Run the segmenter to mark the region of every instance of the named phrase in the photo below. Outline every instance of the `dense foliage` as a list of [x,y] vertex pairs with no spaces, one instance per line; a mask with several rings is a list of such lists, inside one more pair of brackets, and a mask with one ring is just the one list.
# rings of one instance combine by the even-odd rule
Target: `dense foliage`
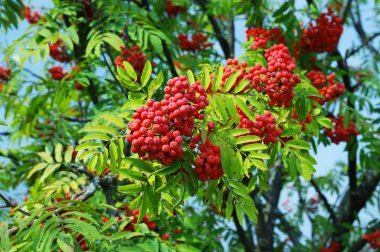
[[[361,20],[361,7],[370,5],[363,1],[306,1],[302,8],[290,0],[280,5],[263,1],[163,0],[56,0],[42,11],[19,0],[7,0],[0,3],[0,26],[6,36],[17,28],[21,19],[31,24],[22,36],[4,48],[4,61],[0,62],[0,100],[5,118],[1,124],[3,142],[15,147],[0,148],[0,154],[4,159],[0,166],[0,189],[5,191],[22,185],[29,188],[22,204],[14,204],[7,193],[1,193],[0,251],[225,251],[358,251],[363,248],[380,249],[379,194],[380,166],[378,62],[380,58],[375,45],[380,32],[366,31]],[[323,176],[315,176],[317,160],[312,156],[322,147],[342,143],[348,159]],[[337,48],[344,29],[356,30],[360,42],[343,53]],[[239,43],[237,34],[245,31],[236,24],[244,20],[246,41]],[[360,69],[347,64],[358,55],[362,56]],[[290,200],[296,209],[283,211]],[[364,209],[370,209],[371,216],[360,215]],[[280,197],[287,194],[290,198],[281,204]],[[306,234],[304,225],[310,225],[311,235]],[[31,62],[42,68],[30,69]],[[244,52],[235,58],[235,50]]]

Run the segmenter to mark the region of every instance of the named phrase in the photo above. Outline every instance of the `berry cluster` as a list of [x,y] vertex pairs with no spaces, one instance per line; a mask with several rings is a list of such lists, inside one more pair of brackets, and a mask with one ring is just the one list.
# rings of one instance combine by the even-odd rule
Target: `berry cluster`
[[[78,242],[80,246],[82,251],[89,251],[90,249],[87,245],[87,241],[83,235],[81,234],[76,237],[76,241]],[[56,251],[58,252],[60,250]]]
[[318,17],[316,21],[316,26],[310,21],[310,27],[304,30],[300,38],[300,46],[302,51],[309,52],[323,53],[324,52],[332,52],[336,47],[339,41],[341,35],[343,31],[343,20],[332,13],[332,8],[328,7],[328,13],[323,13]]
[[318,251],[323,252],[338,252],[340,251],[340,247],[339,243],[338,243],[331,241],[330,242],[330,247],[328,248],[322,248]]
[[313,85],[318,89],[320,94],[324,95],[324,99],[319,98],[317,97],[313,97],[318,103],[322,105],[326,102],[333,100],[343,95],[345,88],[343,84],[341,83],[335,83],[335,76],[333,73],[327,76],[323,76],[325,75],[320,71],[317,71],[313,70],[309,72],[306,75],[310,80]]
[[60,62],[64,62],[69,60],[69,58],[67,54],[66,55],[65,47],[61,38],[60,37],[56,43],[51,43],[49,44],[50,50],[50,56],[54,59]]
[[194,118],[203,118],[203,114],[198,113],[209,104],[205,90],[198,81],[194,84],[189,83],[186,76],[180,76],[172,79],[167,82],[167,86],[163,89],[165,93],[163,101],[157,102],[149,100],[145,108],[138,108],[133,115],[134,120],[128,124],[128,128],[131,132],[126,138],[128,142],[132,144],[131,150],[144,159],[157,160],[166,165],[172,163],[175,159],[179,159],[183,157],[183,153],[181,145],[184,136],[189,137],[193,136],[194,122]]
[[3,82],[1,81],[8,81],[10,78],[11,73],[11,69],[9,68],[4,68],[0,66],[0,92],[2,92],[3,88]]
[[124,69],[123,62],[124,61],[126,61],[132,65],[135,71],[136,70],[140,76],[142,72],[146,61],[148,57],[144,55],[142,51],[141,52],[138,45],[134,45],[131,49],[121,46],[121,56],[116,57],[114,64]]
[[363,235],[363,239],[368,242],[371,248],[375,249],[379,249],[380,247],[380,232],[378,229],[371,234],[367,234]]
[[344,127],[344,117],[340,115],[336,118],[330,117],[331,121],[333,122],[334,128],[335,129],[326,129],[324,130],[324,134],[329,137],[333,143],[338,144],[341,142],[349,142],[350,139],[352,135],[357,135],[360,133],[359,132],[356,128],[355,124],[351,122],[349,122],[349,124],[347,128]]
[[251,28],[246,30],[246,36],[248,41],[252,37],[254,38],[254,42],[251,46],[252,50],[256,50],[259,48],[265,49],[269,40],[274,40],[278,42],[278,43],[282,43],[285,44],[285,37],[281,29],[279,28],[273,28],[268,30],[261,27],[257,28]]
[[210,47],[212,47],[212,43],[211,42],[207,42],[207,38],[204,34],[200,33],[199,33],[192,35],[191,40],[189,40],[188,35],[182,34],[184,33],[179,33],[178,37],[180,48],[184,51],[200,51],[205,50]]
[[4,68],[0,66],[0,79],[5,80],[3,81],[8,81],[10,78],[11,73],[11,69],[9,68]]
[[[194,163],[195,167],[194,171],[200,181],[205,181],[209,179],[214,180],[219,178],[223,176],[223,171],[221,166],[220,153],[220,147],[212,144],[210,140],[207,137],[206,143],[198,145],[199,154],[199,158],[196,159]],[[198,136],[192,139],[192,143],[199,143],[201,139],[200,134]],[[214,129],[210,124],[209,129]]]
[[237,108],[238,113],[240,118],[240,122],[238,126],[240,128],[244,128],[249,129],[252,135],[254,135],[258,136],[264,140],[262,141],[266,144],[273,143],[277,142],[278,138],[277,137],[282,134],[282,130],[276,127],[275,120],[275,118],[270,112],[266,112],[263,116],[260,115],[256,116],[256,121],[254,122],[248,118],[240,108]]
[[293,92],[294,87],[301,81],[298,75],[293,73],[294,69],[296,68],[295,59],[291,57],[289,49],[283,44],[276,44],[265,51],[265,57],[268,63],[266,68],[259,64],[257,64],[253,67],[249,68],[249,72],[247,78],[252,81],[251,87],[255,89],[259,92],[264,92],[270,97],[269,105],[281,107],[282,106],[288,107],[291,105],[291,101],[294,95]]
[[33,16],[31,10],[29,6],[25,6],[25,10],[22,11],[22,14],[27,20],[30,24],[34,24],[38,22],[41,17],[40,14],[36,11],[33,12]]
[[63,68],[60,66],[56,66],[54,67],[53,67],[47,70],[49,71],[52,76],[52,79],[57,80],[61,80],[68,74],[67,72],[63,72]]
[[180,12],[184,11],[186,8],[183,6],[176,5],[172,3],[172,0],[166,0],[165,7],[166,5],[166,11],[169,17],[173,17],[175,16]]

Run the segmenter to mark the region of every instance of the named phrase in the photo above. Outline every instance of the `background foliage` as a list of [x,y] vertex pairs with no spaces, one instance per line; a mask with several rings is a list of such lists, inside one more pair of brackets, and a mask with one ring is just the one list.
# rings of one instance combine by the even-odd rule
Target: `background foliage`
[[[378,44],[377,17],[371,20],[371,30],[362,14],[369,8],[378,13],[378,6],[364,1],[307,1],[301,5],[292,1],[279,4],[265,1],[186,1],[165,1],[77,0],[53,1],[53,7],[35,11],[33,1],[29,7],[18,0],[7,0],[0,3],[0,26],[5,37],[18,27],[20,19],[24,18],[31,24],[24,34],[4,49],[4,59],[0,65],[0,100],[7,124],[1,122],[1,138],[12,143],[13,148],[1,148],[0,189],[5,191],[23,184],[29,188],[22,205],[14,204],[7,193],[1,193],[0,251],[225,251],[356,251],[380,248],[379,197],[380,166],[379,153],[379,125]],[[317,160],[312,157],[322,145],[327,145],[344,143],[347,159],[323,176],[315,176]],[[352,29],[360,39],[344,51],[337,49],[342,29]],[[150,137],[158,137],[162,143],[149,142],[145,131],[154,129],[155,123],[162,127]],[[238,23],[244,22],[247,41],[237,41]],[[163,132],[165,122],[157,123],[155,117],[167,117],[169,135]],[[29,63],[43,65],[43,72],[28,68]],[[352,58],[360,60],[360,68],[348,65]],[[177,109],[170,110],[171,104],[185,97]],[[311,225],[311,236],[304,233],[306,225]],[[168,139],[168,151],[164,151],[164,134]],[[144,107],[148,121],[141,123]],[[370,216],[360,215],[365,209],[369,209]],[[139,136],[145,144],[137,144]]]

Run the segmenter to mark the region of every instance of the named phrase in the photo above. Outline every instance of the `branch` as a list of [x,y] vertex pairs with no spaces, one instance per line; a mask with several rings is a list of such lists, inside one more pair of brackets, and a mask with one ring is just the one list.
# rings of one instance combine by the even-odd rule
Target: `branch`
[[257,197],[257,193],[256,192],[254,197],[253,197],[256,207],[258,211],[258,220],[256,226],[255,224],[255,228],[257,236],[257,241],[259,248],[260,251],[272,251],[273,249],[273,235],[271,238],[268,234],[267,229],[267,223],[265,219],[264,206],[260,199]]
[[352,0],[345,0],[342,5],[341,12],[340,10],[339,16],[342,17],[343,21],[343,23],[344,23],[351,8],[351,6]]
[[24,68],[24,70],[33,76],[41,80],[45,83],[46,81],[44,78],[36,74],[30,70],[26,68]]
[[61,118],[68,121],[73,122],[84,123],[92,121],[88,119],[83,120],[77,119],[79,118],[74,118],[63,116],[61,116]]
[[[119,87],[122,93],[124,94],[125,98],[129,99],[128,98],[128,94],[125,89],[124,89],[119,81],[116,77],[111,68],[103,52],[102,56],[105,63],[113,78]],[[112,59],[108,48],[107,46],[107,51],[108,55],[111,59],[112,62]],[[117,67],[115,66],[114,66],[115,68]]]
[[[13,208],[14,206],[11,202],[11,201],[6,198],[2,193],[0,193],[0,197],[5,203],[7,208],[8,207]],[[21,209],[16,209],[16,210],[25,215],[30,216],[32,215],[28,212]]]
[[228,41],[230,48],[229,47],[230,54],[230,58],[234,58],[235,46],[235,27],[234,20],[233,18],[230,22],[229,29],[229,41]]
[[314,188],[318,194],[325,206],[330,215],[330,216],[335,226],[337,219],[333,209],[332,208],[327,199],[320,189],[319,187],[313,179],[311,179],[310,182],[311,184]]
[[286,219],[284,214],[277,208],[276,210],[277,218],[280,220],[281,224],[284,228],[290,239],[294,245],[295,248],[300,245],[299,238],[298,238],[299,236],[295,231],[294,229]]
[[[299,239],[299,235],[285,218],[285,214],[282,213],[277,206],[276,207],[274,210],[274,217],[279,219],[281,223],[281,224],[284,228],[285,232],[288,234],[290,239],[295,246],[296,247],[300,244]],[[269,196],[268,195],[264,193],[263,195],[266,200],[269,200]]]
[[244,247],[246,252],[256,251],[255,250],[252,243],[250,243],[248,237],[247,239],[246,233],[240,224],[235,210],[234,208],[232,215],[233,219],[239,238],[242,243]]
[[88,79],[90,83],[89,88],[88,87],[89,94],[91,99],[94,104],[97,104],[99,101],[97,94],[97,90],[95,85],[92,79],[88,78]]
[[207,15],[208,19],[212,26],[215,33],[217,39],[221,47],[226,59],[233,57],[230,49],[231,47],[222,32],[217,22],[213,16],[209,14],[207,14],[206,4],[204,0],[199,0],[196,2],[198,2],[202,9],[205,14]]
[[346,57],[345,55],[346,59],[349,57],[350,57],[358,52],[365,47],[367,47],[368,43],[370,42],[379,36],[380,36],[380,32],[376,33],[369,37],[364,40],[366,41],[362,41],[362,44],[358,47],[357,48],[347,52]]
[[169,65],[170,70],[173,77],[178,76],[178,74],[175,68],[173,59],[170,51],[166,43],[166,41],[162,40],[163,50],[167,60],[167,62]]
[[[366,174],[361,183],[353,193],[350,189],[345,193],[338,207],[337,213],[339,213],[337,217],[337,229],[333,235],[334,240],[340,242],[342,234],[347,231],[346,227],[342,226],[342,224],[350,224],[355,221],[355,217],[366,204],[366,203],[371,197],[380,182],[380,171],[368,170]],[[359,197],[355,197],[355,202],[351,202],[352,198],[351,193]]]
[[[103,190],[105,194],[107,204],[114,207],[115,203],[113,196],[114,189],[117,181],[115,177],[113,177],[111,173],[110,173],[105,176],[103,176],[99,183]],[[111,216],[115,216],[117,213],[118,212],[112,209],[107,209],[108,214]]]
[[360,11],[359,7],[359,3],[357,1],[355,8],[355,12],[357,16],[357,21],[356,19],[351,10],[350,10],[352,22],[353,22],[353,25],[359,36],[362,43],[373,55],[378,56],[379,56],[379,52],[370,44],[369,45],[368,39],[365,32],[362,24]]

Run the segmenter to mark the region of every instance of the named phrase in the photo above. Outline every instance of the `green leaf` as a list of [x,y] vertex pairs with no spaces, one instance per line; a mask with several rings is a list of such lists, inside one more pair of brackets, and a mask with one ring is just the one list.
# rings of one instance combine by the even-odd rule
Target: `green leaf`
[[119,157],[118,156],[118,152],[116,144],[112,141],[109,146],[110,162],[111,170],[112,174],[116,174],[117,170],[117,161]]
[[178,185],[178,184],[181,179],[182,178],[181,173],[178,173],[177,175],[165,184],[164,184],[156,190],[156,193],[158,193],[166,191],[173,187],[173,186]]
[[245,135],[251,132],[248,129],[244,128],[237,128],[235,129],[230,130],[229,129],[228,134],[234,137],[239,137],[237,136]]
[[103,161],[102,170],[104,170],[106,168],[109,155],[109,153],[108,148],[104,148],[103,157]]
[[309,150],[310,148],[309,142],[308,144],[307,142],[302,140],[298,140],[294,139],[295,140],[288,141],[286,144],[286,146],[293,147],[291,148],[298,149],[302,149]]
[[156,78],[152,81],[151,82],[148,88],[148,99],[149,99],[154,95],[157,90],[162,84],[164,80],[164,78],[162,72],[163,71],[160,71]]
[[153,174],[160,175],[166,175],[171,174],[176,172],[180,169],[182,165],[181,166],[181,162],[176,162],[171,165],[166,167],[164,167],[155,171]]
[[68,233],[67,233],[62,232],[58,234],[57,240],[57,244],[62,251],[65,252],[73,252],[74,250],[74,242],[72,236]]
[[315,171],[315,169],[311,166],[307,165],[304,163],[299,163],[301,164],[297,167],[302,177],[307,181],[311,180],[311,176]]
[[234,92],[235,94],[239,93],[245,89],[250,83],[250,81],[246,79],[242,79],[236,87],[235,86]]
[[238,106],[249,119],[253,121],[256,121],[256,119],[252,112],[247,105],[246,102],[241,99],[237,98],[239,99],[235,99]]
[[153,216],[157,215],[158,211],[159,202],[157,197],[153,190],[153,187],[149,185],[144,187],[144,201],[146,202],[147,206],[147,208]]
[[241,146],[241,151],[249,151],[260,150],[267,149],[268,147],[268,146],[264,144],[256,143],[257,144],[252,144],[246,145],[242,147]]
[[187,73],[187,78],[189,82],[189,84],[194,84],[195,82],[195,78],[193,72],[190,70],[188,70]]
[[289,7],[289,2],[285,2],[282,6],[273,13],[273,17],[275,17],[279,16],[279,15],[284,13]]
[[38,155],[39,156],[48,163],[54,163],[54,159],[53,158],[49,153],[45,152],[41,152],[37,153]]
[[52,164],[48,166],[44,171],[40,179],[40,183],[44,183],[45,179],[52,174],[55,170],[61,166],[61,164]]
[[105,119],[107,122],[111,123],[116,126],[120,128],[125,128],[126,126],[126,125],[122,119],[110,113],[106,113],[101,115],[101,118]]
[[61,163],[62,161],[62,151],[63,147],[61,143],[58,143],[55,147],[55,158],[56,162]]
[[134,81],[138,80],[137,79],[137,75],[132,65],[127,61],[123,61],[123,65],[126,72],[128,76],[129,77]]
[[127,232],[122,232],[114,233],[110,236],[105,236],[106,239],[111,241],[120,240],[128,240],[134,237],[140,237],[144,235],[140,232],[133,232],[125,231]]
[[97,133],[95,134],[91,134],[87,135],[80,140],[79,143],[80,143],[90,140],[96,140],[109,141],[111,139],[107,134]]
[[88,132],[89,131],[105,133],[115,135],[118,133],[116,129],[113,128],[108,126],[98,125],[94,125],[92,126],[87,126],[80,130],[79,132],[83,132],[84,131]]
[[65,151],[64,161],[67,163],[71,162],[72,158],[72,155],[74,150],[72,145],[68,145],[70,146],[67,146],[66,153]]
[[49,165],[46,163],[39,163],[35,165],[29,172],[27,176],[27,180],[28,179],[35,173],[47,167]]
[[138,158],[135,158],[127,157],[122,160],[124,161],[128,164],[130,164],[142,170],[150,173],[154,172],[153,165],[150,163],[145,161]]
[[118,187],[118,191],[125,194],[134,194],[142,192],[143,189],[142,184],[127,184],[129,185],[120,186]]
[[231,217],[233,209],[233,196],[231,192],[228,196],[228,198],[226,202],[226,208],[225,215],[228,221],[232,220],[231,219]]
[[224,92],[228,93],[232,87],[236,82],[237,77],[241,74],[242,70],[239,70],[230,75],[226,81],[225,81],[223,89]]
[[120,51],[121,51],[121,47],[125,45],[122,39],[118,36],[112,33],[104,33],[102,39],[104,41],[113,47],[115,50]]
[[263,171],[267,171],[268,169],[267,165],[262,161],[257,159],[250,159],[251,163],[259,169]]
[[204,87],[205,90],[207,90],[210,84],[210,75],[208,67],[203,67],[202,74],[202,78],[201,82],[203,87]]
[[238,218],[238,220],[241,226],[243,226],[244,222],[243,221],[243,210],[240,205],[241,204],[235,204],[235,208],[236,214]]
[[242,205],[242,207],[246,215],[255,223],[257,223],[257,216],[258,212],[253,202],[253,201],[251,202],[244,202]]
[[129,177],[133,179],[135,179],[139,181],[143,181],[143,182],[147,181],[147,177],[143,175],[143,174],[138,171],[132,170],[133,169],[124,168],[120,168],[118,171],[119,174],[122,175]]
[[251,152],[249,155],[249,157],[253,158],[262,159],[270,159],[270,156],[264,153],[255,152]]
[[[120,80],[123,87],[127,88],[128,90],[135,91],[139,91],[141,88],[141,86],[137,83],[133,79],[127,72],[123,67],[117,66],[117,72]],[[133,68],[132,70],[134,71]]]
[[244,144],[257,142],[261,142],[261,138],[255,135],[246,135],[248,136],[243,136],[237,137],[235,143],[238,144]]
[[317,117],[316,119],[318,123],[319,124],[324,127],[328,129],[330,129],[334,128],[332,123],[331,120],[325,117]]
[[102,143],[92,142],[86,142],[81,144],[77,146],[76,146],[75,150],[78,151],[86,149],[93,149],[103,147],[103,144]]
[[80,160],[85,160],[89,157],[100,152],[99,151],[97,148],[96,150],[92,150],[85,152],[83,152],[77,156],[77,159]]
[[203,250],[200,250],[200,249],[190,245],[184,244],[179,244],[175,247],[177,248],[179,252],[200,252]]
[[72,26],[69,27],[65,30],[67,31],[69,36],[71,39],[75,44],[79,44],[79,37],[74,27]]
[[147,97],[147,95],[141,92],[129,92],[128,95],[128,99],[131,100],[135,101],[138,100],[143,100],[144,100],[144,102]]
[[95,170],[97,162],[98,162],[98,158],[99,154],[94,154],[96,155],[93,155],[88,164],[88,168],[90,172],[93,172]]
[[141,84],[143,88],[148,82],[152,72],[152,67],[150,62],[149,60],[145,63],[141,76]]
[[124,104],[121,108],[121,110],[134,110],[138,108],[139,107],[143,106],[145,103],[145,101],[139,100],[133,100],[135,101],[130,101]]
[[221,85],[223,72],[223,68],[222,64],[219,64],[214,74],[214,76],[212,84],[212,89],[214,93],[218,90],[219,90]]

